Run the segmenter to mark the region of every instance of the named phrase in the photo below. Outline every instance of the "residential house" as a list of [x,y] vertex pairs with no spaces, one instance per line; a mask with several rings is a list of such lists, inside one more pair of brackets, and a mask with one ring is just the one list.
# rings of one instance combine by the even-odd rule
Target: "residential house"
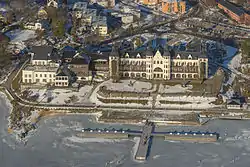
[[153,6],[157,5],[162,1],[160,0],[143,0],[142,2],[144,5]]
[[105,16],[98,16],[94,18],[93,20],[92,27],[94,32],[95,30],[97,34],[101,36],[106,36],[108,34],[108,30],[107,19]]
[[76,2],[73,6],[73,14],[77,19],[82,18],[82,17],[87,9],[87,7],[88,3],[86,2]]
[[162,12],[167,13],[178,13],[182,14],[186,12],[186,2],[183,0],[162,0]]
[[115,5],[115,0],[94,0],[93,2],[93,0],[90,2],[95,3],[96,3],[106,8],[113,8]]
[[68,63],[68,65],[69,69],[75,73],[78,81],[85,80],[89,75],[89,60],[88,60],[85,58],[74,58],[73,60]]
[[76,81],[76,76],[66,65],[62,65],[61,68],[60,66],[55,77],[55,86],[60,87],[67,87],[69,86]]
[[89,67],[90,71],[89,72],[90,74],[95,75],[103,76],[104,78],[108,78],[109,76],[109,55],[107,54],[100,55],[96,54],[91,54],[91,59]]
[[47,19],[48,18],[48,14],[46,10],[45,11],[44,7],[42,7],[38,10],[38,14],[37,15],[39,19]]
[[30,53],[31,57],[30,64],[27,65],[22,71],[22,83],[27,84],[27,83],[32,84],[36,83],[39,84],[54,84],[57,70],[60,64],[59,57],[54,48],[49,46],[33,46],[32,48],[32,52]]
[[81,22],[82,24],[81,23],[82,27],[84,25],[91,25],[95,17],[97,17],[97,10],[95,9],[87,9],[84,13],[82,18],[81,16]]
[[250,15],[241,8],[236,6],[230,2],[226,0],[219,0],[218,3],[218,7],[224,11],[226,13],[233,19],[239,23],[242,24],[248,24],[246,25],[250,24]]

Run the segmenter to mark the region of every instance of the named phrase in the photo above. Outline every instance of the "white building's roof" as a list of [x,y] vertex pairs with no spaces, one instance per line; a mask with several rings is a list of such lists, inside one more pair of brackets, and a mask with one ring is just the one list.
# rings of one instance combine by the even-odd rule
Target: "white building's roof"
[[43,72],[56,72],[58,68],[58,67],[43,66],[39,66],[35,65],[36,66],[32,65],[27,65],[29,66],[25,67],[24,71],[28,71]]

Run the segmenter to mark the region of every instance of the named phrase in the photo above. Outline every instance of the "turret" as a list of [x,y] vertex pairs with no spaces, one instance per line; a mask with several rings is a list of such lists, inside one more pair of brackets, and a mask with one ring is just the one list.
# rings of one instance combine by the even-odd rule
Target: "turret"
[[119,69],[120,60],[119,53],[117,47],[113,47],[111,52],[109,56],[109,65],[110,77],[113,81],[114,82],[118,82],[120,78]]

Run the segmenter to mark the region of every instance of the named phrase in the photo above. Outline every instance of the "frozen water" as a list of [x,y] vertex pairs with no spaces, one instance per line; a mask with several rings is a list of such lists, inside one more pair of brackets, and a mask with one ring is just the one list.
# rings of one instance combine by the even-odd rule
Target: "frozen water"
[[[140,126],[130,125],[118,125],[98,124],[89,121],[90,116],[84,116],[76,115],[60,117],[55,117],[47,118],[39,123],[39,127],[36,133],[30,137],[26,146],[15,141],[15,136],[8,135],[7,130],[7,119],[9,108],[4,98],[0,96],[0,105],[1,109],[0,116],[0,135],[1,139],[0,146],[0,167],[15,167],[19,166],[36,167],[98,167],[111,166],[136,167],[171,167],[176,166],[180,167],[184,166],[193,167],[233,167],[237,166],[242,167],[248,167],[250,162],[249,156],[250,154],[250,121],[230,121],[222,120],[213,121],[202,127],[190,127],[186,126],[180,127],[171,126],[165,127],[157,127],[157,131],[170,130],[180,130],[215,131],[220,133],[221,139],[216,143],[209,143],[205,144],[195,143],[173,142],[162,141],[162,139],[154,138],[152,148],[147,162],[139,163],[133,160],[133,153],[135,150],[138,139],[115,141],[111,140],[103,142],[103,139],[84,139],[75,137],[77,133],[75,130],[78,126],[94,128],[121,128],[140,129]],[[55,132],[51,129],[56,128],[60,129],[60,126],[63,130],[66,126],[68,130]]]

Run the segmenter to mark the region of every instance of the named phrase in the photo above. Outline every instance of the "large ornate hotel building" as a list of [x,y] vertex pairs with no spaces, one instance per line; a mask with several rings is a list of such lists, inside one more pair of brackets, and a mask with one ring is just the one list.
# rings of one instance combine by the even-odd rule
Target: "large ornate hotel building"
[[120,54],[115,51],[111,52],[109,59],[109,65],[110,77],[114,79],[122,77],[123,78],[141,78],[151,80],[153,79],[158,80],[183,79],[203,79],[208,77],[208,58],[201,52],[185,52],[163,51],[157,50],[156,52],[148,51],[143,53],[137,52],[124,53]]

